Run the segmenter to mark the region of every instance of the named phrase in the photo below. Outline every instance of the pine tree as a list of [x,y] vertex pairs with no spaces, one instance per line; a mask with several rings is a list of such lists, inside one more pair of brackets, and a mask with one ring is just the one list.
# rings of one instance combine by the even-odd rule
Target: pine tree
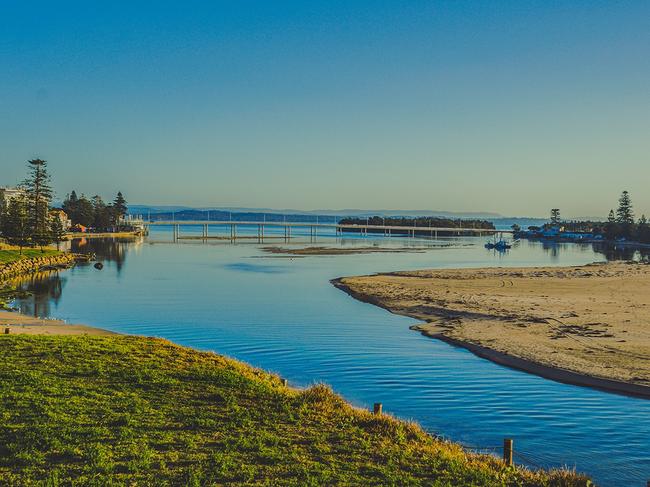
[[616,238],[618,233],[618,226],[616,222],[616,218],[613,209],[609,211],[607,222],[604,229],[605,231],[605,235],[607,239],[612,240]]
[[49,225],[49,204],[53,193],[50,184],[50,177],[47,170],[47,161],[39,159],[28,160],[29,175],[23,184],[27,195],[29,223],[29,233],[33,242],[42,247],[50,242],[51,235]]
[[560,209],[556,208],[553,209],[551,209],[551,222],[554,226],[555,225],[559,224],[561,220],[560,215]]
[[629,225],[634,223],[634,217],[632,205],[630,197],[628,191],[623,191],[619,199],[619,206],[616,212],[616,221],[621,224]]
[[118,192],[112,206],[113,206],[115,216],[118,221],[126,215],[128,210],[127,203],[121,192]]
[[28,201],[23,197],[18,198],[12,198],[7,208],[3,222],[2,232],[9,243],[19,246],[21,255],[23,247],[29,243],[30,235],[30,222]]
[[92,199],[93,210],[94,212],[94,217],[93,226],[97,229],[101,229],[103,230],[109,227],[111,223],[113,210],[111,206],[107,206],[103,201],[101,197],[96,194]]
[[626,238],[632,237],[634,222],[634,217],[631,200],[628,191],[623,191],[619,199],[619,206],[616,212],[616,220],[620,228],[620,235]]
[[84,226],[89,227],[93,225],[95,216],[94,209],[92,202],[83,194],[78,198],[77,205],[76,223],[80,224]]
[[66,213],[73,224],[79,223],[78,218],[79,209],[78,198],[75,190],[73,190],[66,198],[63,203],[62,208]]
[[58,215],[54,215],[51,219],[50,230],[51,234],[51,238],[56,244],[58,250],[60,246],[60,242],[65,238],[65,232],[62,221]]

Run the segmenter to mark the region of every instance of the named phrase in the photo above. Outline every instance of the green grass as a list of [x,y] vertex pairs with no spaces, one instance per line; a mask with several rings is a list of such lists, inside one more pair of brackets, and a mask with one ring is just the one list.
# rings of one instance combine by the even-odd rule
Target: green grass
[[8,264],[23,259],[45,257],[60,254],[61,252],[57,250],[49,248],[44,248],[42,252],[40,248],[22,248],[22,254],[18,248],[14,248],[6,249],[0,249],[0,264]]
[[323,385],[300,391],[283,387],[277,377],[224,357],[174,345],[164,340],[141,337],[36,336],[0,335],[0,484],[5,485],[269,485],[586,485],[586,479],[565,471],[535,472],[507,467],[492,457],[469,455],[453,443],[439,441],[424,433],[418,426],[353,408]]

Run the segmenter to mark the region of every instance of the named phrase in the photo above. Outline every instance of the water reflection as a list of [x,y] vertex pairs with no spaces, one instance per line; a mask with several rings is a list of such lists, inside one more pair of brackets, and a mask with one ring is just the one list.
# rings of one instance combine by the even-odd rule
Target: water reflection
[[591,243],[576,243],[558,242],[543,240],[529,243],[533,244],[540,243],[544,252],[548,254],[553,261],[559,260],[562,253],[571,252],[594,253],[602,255],[606,261],[648,261],[650,258],[650,248],[636,248],[631,246],[601,242]]
[[51,305],[57,306],[61,298],[67,281],[67,277],[62,277],[58,271],[47,271],[32,274],[27,278],[13,281],[10,284],[14,286],[20,291],[28,291],[28,295],[18,300],[18,308],[22,314],[37,317],[47,317],[52,314]]
[[70,250],[75,253],[91,254],[96,256],[97,261],[105,261],[114,263],[119,274],[125,263],[127,253],[129,248],[135,245],[143,243],[144,237],[134,237],[132,238],[87,238],[73,239],[70,243]]
[[629,261],[633,260],[638,261],[648,261],[650,257],[650,249],[646,248],[635,248],[630,246],[622,245],[599,243],[595,243],[593,246],[594,251],[603,254],[608,261],[615,260],[624,260]]

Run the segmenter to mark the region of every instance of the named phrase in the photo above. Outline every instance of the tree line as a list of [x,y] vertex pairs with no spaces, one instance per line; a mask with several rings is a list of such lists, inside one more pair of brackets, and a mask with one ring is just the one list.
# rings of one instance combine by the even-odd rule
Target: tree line
[[125,216],[128,209],[126,205],[126,201],[121,192],[118,192],[113,202],[108,204],[104,202],[100,196],[96,195],[89,199],[82,193],[79,197],[74,189],[66,198],[63,203],[62,208],[66,213],[70,219],[73,225],[81,225],[100,230],[104,230],[119,226],[121,218]]
[[364,218],[352,217],[339,220],[340,224],[362,225],[391,226],[424,227],[466,228],[490,229],[494,229],[494,224],[488,220],[470,219],[455,219],[439,217],[387,217],[373,216],[368,218]]
[[[367,218],[358,218],[354,217],[344,218],[339,221],[339,225],[369,225],[381,227],[386,226],[391,226],[408,227],[413,228],[416,234],[428,234],[428,228],[449,228],[466,229],[470,228],[492,230],[495,228],[493,223],[487,220],[473,219],[455,219],[439,217],[386,217],[375,216]],[[383,229],[379,228],[375,229],[369,228],[368,233],[382,233]],[[360,232],[362,229],[354,228],[346,228],[345,231],[352,232]],[[454,231],[448,232],[442,231],[438,231],[438,235],[452,235]],[[400,232],[404,234],[411,231],[404,230]],[[397,230],[394,234],[400,234]]]
[[590,233],[611,241],[622,240],[633,241],[643,243],[650,243],[650,224],[644,214],[636,220],[631,197],[628,191],[623,191],[619,198],[617,208],[610,210],[606,221],[563,221],[560,216],[560,210],[556,208],[552,209],[550,221],[541,228],[537,227],[528,227],[532,232],[546,230],[555,227],[562,227],[565,232]]
[[[66,231],[64,223],[57,213],[51,213],[51,204],[54,194],[51,184],[51,178],[47,168],[47,161],[38,158],[27,161],[28,174],[26,178],[19,186],[20,193],[10,198],[0,206],[0,234],[7,242],[20,247],[35,246],[43,247],[54,242],[59,242],[64,238]],[[126,200],[119,191],[112,204],[105,204],[98,195],[89,200],[83,195],[78,198],[74,190],[65,200],[63,210],[74,225],[79,224],[101,230],[116,227],[127,212]]]

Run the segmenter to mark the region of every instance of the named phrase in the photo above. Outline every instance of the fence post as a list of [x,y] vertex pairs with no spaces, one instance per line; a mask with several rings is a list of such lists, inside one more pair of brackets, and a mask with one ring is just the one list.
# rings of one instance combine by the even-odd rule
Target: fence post
[[288,384],[288,380],[284,378],[281,379],[281,383],[283,386],[287,386]]
[[507,466],[513,466],[513,440],[509,438],[504,438],[503,455],[503,459]]
[[6,327],[8,328],[5,328],[4,332],[5,334],[9,334],[10,332],[10,328]]
[[381,415],[382,413],[382,403],[374,403],[373,408],[373,413],[376,415]]

